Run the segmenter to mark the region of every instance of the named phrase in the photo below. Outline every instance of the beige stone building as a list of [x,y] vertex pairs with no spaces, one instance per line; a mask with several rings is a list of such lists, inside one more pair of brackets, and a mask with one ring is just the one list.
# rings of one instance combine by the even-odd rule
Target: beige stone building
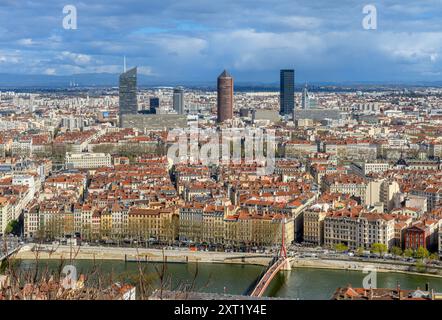
[[322,191],[328,191],[332,193],[338,193],[347,194],[352,196],[361,198],[362,203],[365,203],[366,189],[367,185],[364,179],[354,174],[335,174],[331,175],[327,175],[323,178],[322,185]]
[[103,153],[66,153],[65,164],[66,168],[85,169],[92,169],[102,167],[111,167],[112,163],[111,155]]
[[311,243],[318,245],[322,245],[324,242],[324,220],[326,215],[329,208],[329,204],[316,204],[308,208],[304,213],[304,226],[303,241]]
[[142,208],[130,208],[128,215],[128,235],[133,239],[145,240],[150,239],[154,239],[163,243],[167,242],[172,243],[178,235],[178,214],[171,208],[158,209]]
[[328,213],[324,220],[324,244],[329,247],[333,247],[341,243],[348,246],[352,250],[359,248],[369,249],[375,243],[380,243],[385,244],[389,248],[394,245],[395,233],[395,223],[394,218],[388,215],[361,212],[357,210],[349,210],[345,209]]
[[398,183],[395,181],[390,181],[387,180],[383,181],[380,187],[380,200],[384,205],[384,210],[389,211],[393,209],[394,207],[394,196],[395,194],[400,192],[400,188]]

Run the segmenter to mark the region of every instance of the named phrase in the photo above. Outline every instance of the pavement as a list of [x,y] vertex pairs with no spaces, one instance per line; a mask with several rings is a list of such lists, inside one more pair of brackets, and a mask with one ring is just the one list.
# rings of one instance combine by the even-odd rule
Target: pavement
[[91,259],[114,260],[144,261],[159,262],[165,260],[169,262],[180,262],[223,263],[267,265],[272,257],[270,254],[265,254],[234,252],[220,252],[192,251],[187,248],[179,248],[163,250],[159,249],[143,248],[128,248],[95,246],[80,246],[54,245],[47,245],[27,244],[19,251],[15,257],[21,259],[35,259],[37,252],[40,259],[58,259],[62,258],[67,260],[74,259]]

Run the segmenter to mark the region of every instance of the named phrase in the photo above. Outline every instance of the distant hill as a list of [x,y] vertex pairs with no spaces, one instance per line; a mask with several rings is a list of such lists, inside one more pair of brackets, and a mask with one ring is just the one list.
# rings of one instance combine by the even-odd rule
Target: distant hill
[[[91,73],[68,75],[34,75],[12,74],[0,73],[0,88],[6,89],[35,88],[69,88],[73,82],[79,87],[114,87],[118,86],[118,82],[119,74],[103,73]],[[442,81],[428,82],[424,81],[404,82],[358,81],[348,81],[344,82],[308,82],[310,90],[325,89],[319,87],[328,87],[328,89],[344,88],[356,90],[372,90],[390,88],[405,88],[434,86],[435,87],[442,87]],[[182,85],[187,87],[200,88],[206,88],[212,90],[216,88],[216,78],[212,81],[177,81],[159,80],[150,76],[138,74],[138,83],[139,87],[171,86]],[[242,91],[279,91],[279,83],[271,82],[261,82],[239,81],[235,81],[235,90]],[[297,81],[296,86],[296,91],[300,91],[304,85],[305,81]]]

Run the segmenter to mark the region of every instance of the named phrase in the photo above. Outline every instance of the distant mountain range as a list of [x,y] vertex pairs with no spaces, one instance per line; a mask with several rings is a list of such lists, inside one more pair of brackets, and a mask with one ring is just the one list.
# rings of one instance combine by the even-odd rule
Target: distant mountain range
[[[45,88],[54,89],[58,88],[63,89],[71,87],[74,82],[76,87],[114,87],[118,86],[119,74],[103,73],[98,73],[67,75],[36,75],[10,74],[0,73],[0,88],[5,89],[13,89],[28,88],[43,89]],[[319,87],[323,86],[359,89],[370,89],[388,87],[392,88],[403,87],[420,87],[424,86],[438,87],[442,87],[442,81],[429,82],[423,81],[404,82],[380,81],[347,81],[345,82],[308,82],[309,87]],[[216,85],[216,81],[202,81],[198,82],[194,81],[185,82],[171,81],[160,81],[146,75],[138,74],[138,86],[143,87],[170,86],[182,85],[188,87],[193,87],[213,89]],[[264,82],[236,81],[234,86],[246,90],[256,91],[261,90],[269,90],[274,91],[279,89],[279,82]],[[297,85],[298,89],[304,86],[305,81],[297,81]]]

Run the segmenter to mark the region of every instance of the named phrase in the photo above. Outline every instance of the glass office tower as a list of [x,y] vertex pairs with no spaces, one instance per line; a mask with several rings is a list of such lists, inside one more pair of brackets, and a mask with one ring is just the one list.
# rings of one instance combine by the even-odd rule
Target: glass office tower
[[177,113],[181,115],[184,114],[184,90],[182,87],[178,87],[173,90],[173,108]]
[[137,99],[137,68],[135,67],[121,74],[119,78],[119,111],[120,127],[123,127],[123,115],[128,114],[137,114],[138,110]]
[[284,116],[285,115],[293,115],[295,103],[294,98],[294,69],[284,69],[280,71],[280,114]]

